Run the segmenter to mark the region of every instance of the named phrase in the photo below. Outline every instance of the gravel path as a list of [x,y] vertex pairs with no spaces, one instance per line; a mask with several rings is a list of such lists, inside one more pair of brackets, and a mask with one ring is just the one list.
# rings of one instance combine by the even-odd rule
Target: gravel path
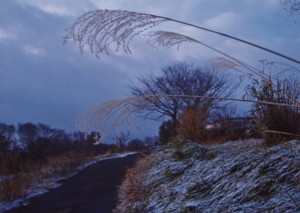
[[17,213],[21,213],[25,212],[32,213],[69,213],[67,212],[74,213],[102,213],[111,212],[116,202],[117,192],[117,187],[121,184],[124,173],[128,167],[133,166],[139,156],[136,153],[125,157],[110,159],[101,161],[94,165],[83,170],[76,175],[66,180],[59,182],[63,184],[58,188],[52,189],[47,193],[31,199],[29,205],[16,208],[6,212]]

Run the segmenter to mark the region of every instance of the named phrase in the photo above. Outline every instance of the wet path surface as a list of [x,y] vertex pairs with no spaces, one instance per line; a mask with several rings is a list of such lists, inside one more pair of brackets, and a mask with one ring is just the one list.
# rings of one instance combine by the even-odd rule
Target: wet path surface
[[19,213],[23,212],[30,213],[49,213],[47,212],[66,213],[70,212],[79,213],[102,213],[111,212],[116,202],[117,194],[117,188],[121,183],[126,169],[134,165],[138,157],[138,153],[124,157],[111,159],[101,161],[94,165],[83,170],[76,175],[66,180],[59,182],[63,184],[59,188],[51,189],[49,192],[38,197],[32,198],[29,205],[16,208],[6,212],[15,213]]

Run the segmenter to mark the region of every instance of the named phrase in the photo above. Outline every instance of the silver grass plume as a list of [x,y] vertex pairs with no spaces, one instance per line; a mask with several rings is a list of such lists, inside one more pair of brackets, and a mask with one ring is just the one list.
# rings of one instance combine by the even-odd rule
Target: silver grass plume
[[169,47],[177,46],[177,49],[178,51],[181,45],[182,44],[186,42],[193,43],[198,43],[200,42],[190,37],[180,34],[172,32],[164,31],[159,30],[161,31],[156,31],[150,32],[145,36],[149,38],[147,42],[147,43],[152,44],[150,45],[157,48],[160,47],[164,47],[171,48]]
[[226,34],[206,28],[185,22],[166,17],[149,14],[118,10],[97,10],[86,13],[77,19],[73,25],[68,30],[63,42],[66,42],[71,39],[79,43],[80,50],[83,51],[84,47],[88,46],[93,54],[94,53],[98,58],[101,53],[109,54],[108,46],[115,45],[117,52],[121,47],[127,53],[131,53],[129,45],[133,38],[147,31],[151,28],[156,26],[163,22],[169,21],[185,25],[204,31],[211,33],[237,41],[262,50],[286,59],[295,63],[300,64],[300,61],[275,51],[242,39]]
[[148,14],[143,14],[132,12],[117,10],[97,10],[86,13],[77,19],[75,23],[67,30],[67,35],[65,36],[64,43],[71,39],[79,44],[80,49],[82,52],[86,45],[91,49],[89,50],[98,57],[103,53],[105,54],[109,54],[109,47],[114,44],[117,52],[121,48],[127,53],[131,53],[129,45],[133,38],[167,20],[163,18]]

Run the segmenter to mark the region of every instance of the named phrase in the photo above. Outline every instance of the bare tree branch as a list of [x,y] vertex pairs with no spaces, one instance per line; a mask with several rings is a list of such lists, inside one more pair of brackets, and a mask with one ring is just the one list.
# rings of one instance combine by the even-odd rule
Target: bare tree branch
[[283,8],[288,14],[289,16],[300,15],[300,1],[298,0],[282,0],[280,1]]

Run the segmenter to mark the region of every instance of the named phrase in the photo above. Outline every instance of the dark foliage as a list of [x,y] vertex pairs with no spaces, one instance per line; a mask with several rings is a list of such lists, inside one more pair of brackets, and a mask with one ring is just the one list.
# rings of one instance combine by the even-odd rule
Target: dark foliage
[[176,127],[173,121],[171,120],[167,120],[169,121],[164,121],[159,128],[159,142],[163,144],[170,142],[172,138],[176,136],[177,135],[176,128]]
[[[39,123],[39,124],[28,123],[20,124],[18,126],[18,132],[13,125],[8,125],[0,122],[0,174],[11,174],[21,172],[25,172],[30,170],[37,166],[41,166],[47,162],[49,158],[63,155],[69,153],[85,153],[92,156],[94,155],[103,154],[109,151],[114,152],[118,149],[113,145],[107,145],[94,142],[100,142],[101,134],[98,132],[92,132],[88,134],[80,132],[75,132],[72,134],[68,134],[63,130],[53,128],[48,125]],[[18,134],[20,140],[18,143],[16,140]]]
[[127,145],[128,150],[133,151],[143,151],[145,149],[145,145],[142,140],[138,139],[132,139]]

